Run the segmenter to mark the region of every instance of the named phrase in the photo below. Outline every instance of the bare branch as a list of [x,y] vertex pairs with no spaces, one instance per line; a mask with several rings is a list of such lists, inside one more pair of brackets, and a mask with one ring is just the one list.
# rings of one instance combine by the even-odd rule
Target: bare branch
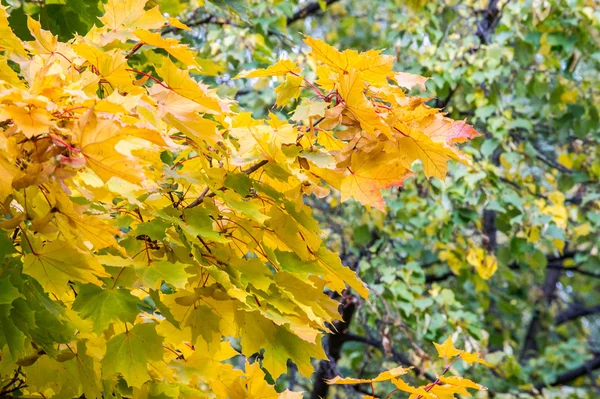
[[[378,349],[384,353],[385,353],[384,347],[382,341],[354,334],[347,334],[345,337],[345,341],[360,342]],[[414,367],[413,369],[416,374],[419,375],[419,369],[404,355],[393,349],[391,351],[393,360],[405,366]],[[436,380],[436,377],[426,372],[422,374],[424,377],[432,382]]]
[[593,306],[587,307],[581,303],[573,303],[564,311],[558,314],[555,320],[555,325],[560,325],[579,318],[582,317],[600,313],[600,305]]
[[[320,6],[319,2],[311,2],[304,7],[295,12],[292,16],[287,19],[287,24],[288,26],[299,20],[307,18],[307,17],[316,13],[321,10],[321,6]],[[328,6],[339,1],[340,0],[326,0],[324,5]]]
[[567,371],[563,373],[558,375],[552,383],[548,384],[543,382],[539,382],[534,385],[537,390],[541,390],[545,387],[550,386],[557,386],[566,384],[574,380],[587,374],[596,369],[600,368],[600,355],[595,355],[595,357],[578,367]]

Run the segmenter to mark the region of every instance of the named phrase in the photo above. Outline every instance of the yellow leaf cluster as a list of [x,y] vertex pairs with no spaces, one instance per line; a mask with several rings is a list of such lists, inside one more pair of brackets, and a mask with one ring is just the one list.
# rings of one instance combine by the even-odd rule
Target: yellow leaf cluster
[[[71,353],[63,365],[53,354],[25,366],[25,374],[33,376],[25,393],[58,393],[57,381],[70,381],[62,396],[99,396],[99,387],[116,390],[121,378],[139,397],[178,388],[194,397],[299,397],[291,392],[278,393],[264,379],[265,370],[275,379],[285,372],[290,358],[304,376],[312,372],[311,360],[325,357],[319,338],[339,316],[338,303],[323,293],[326,288],[340,292],[348,287],[366,298],[367,286],[324,244],[319,227],[301,198],[305,195],[327,196],[330,186],[341,191],[342,201],[351,198],[384,211],[381,189],[400,185],[410,175],[413,162],[421,159],[427,177],[445,177],[447,160],[468,161],[454,145],[478,135],[469,125],[451,120],[425,104],[425,98],[409,97],[403,89],[424,85],[424,78],[392,71],[392,58],[373,50],[362,53],[349,50],[341,52],[315,39],[307,38],[317,76],[315,84],[301,76],[302,68],[287,59],[265,69],[240,73],[243,78],[279,76],[285,80],[277,90],[277,105],[283,106],[310,89],[320,100],[303,97],[290,123],[271,114],[267,120],[255,120],[249,113],[235,112],[235,101],[222,98],[192,75],[201,68],[192,49],[177,40],[162,38],[161,28],[181,25],[162,16],[158,8],[146,9],[146,0],[108,0],[99,24],[87,33],[64,43],[31,18],[27,24],[34,40],[24,43],[9,29],[6,9],[0,7],[0,174],[1,228],[9,233],[17,250],[12,256],[23,265],[19,280],[36,280],[66,326],[50,349]],[[261,360],[238,370],[225,361],[239,354],[249,358],[259,353]],[[11,346],[13,361],[31,356],[29,345]],[[154,52],[148,63],[131,62],[136,51]],[[396,368],[377,377],[381,380],[396,378],[407,370]],[[56,379],[42,378],[41,369],[51,370]],[[238,342],[237,351],[229,344],[232,338]]]
[[[361,53],[351,50],[341,52],[319,40],[307,36],[305,42],[312,48],[308,55],[316,65],[316,85],[299,77],[300,67],[288,60],[282,60],[269,68],[243,72],[236,78],[286,76],[284,81],[278,88],[276,105],[281,106],[299,95],[301,85],[317,94],[321,101],[307,101],[298,107],[293,119],[310,125],[319,122],[319,127],[310,128],[310,135],[304,134],[307,138],[316,138],[318,144],[335,158],[335,168],[313,167],[310,163],[305,173],[309,186],[322,179],[341,192],[342,201],[350,198],[384,211],[384,203],[380,191],[385,188],[401,186],[405,180],[413,174],[411,170],[413,162],[421,160],[426,176],[443,179],[447,172],[447,162],[451,160],[467,163],[469,159],[457,149],[455,144],[479,136],[473,128],[461,121],[454,121],[446,117],[438,110],[427,106],[424,98],[408,96],[402,88],[425,87],[426,78],[415,75],[393,71],[393,57],[372,50]],[[300,144],[309,144],[308,140],[302,140]]]
[[456,360],[461,359],[470,365],[474,363],[479,363],[490,366],[485,360],[481,359],[479,353],[471,353],[461,350],[455,348],[451,338],[449,337],[441,344],[433,343],[440,357],[449,361],[444,370],[435,380],[428,384],[416,387],[409,384],[399,377],[408,373],[412,369],[400,367],[385,371],[372,379],[343,378],[339,376],[325,381],[331,385],[341,385],[370,384],[372,388],[374,383],[386,381],[391,381],[396,388],[387,395],[389,397],[393,392],[398,391],[406,392],[410,394],[410,399],[420,399],[424,398],[433,399],[455,399],[457,394],[471,396],[467,389],[485,390],[485,387],[468,379],[457,376],[446,376],[452,365]]

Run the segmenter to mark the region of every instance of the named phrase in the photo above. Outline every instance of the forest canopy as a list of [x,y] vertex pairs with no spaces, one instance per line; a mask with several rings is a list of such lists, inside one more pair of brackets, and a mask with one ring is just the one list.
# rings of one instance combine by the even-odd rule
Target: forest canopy
[[594,0],[480,0],[458,1],[388,0],[251,1],[113,0],[1,0],[0,19],[0,397],[45,398],[460,398],[596,398],[600,393],[600,159],[598,155],[600,87],[600,9]]

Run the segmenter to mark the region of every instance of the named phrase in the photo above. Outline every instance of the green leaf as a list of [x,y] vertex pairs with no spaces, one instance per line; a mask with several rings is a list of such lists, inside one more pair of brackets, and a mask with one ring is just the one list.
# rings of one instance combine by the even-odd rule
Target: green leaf
[[16,298],[23,297],[19,290],[12,285],[8,279],[0,279],[0,305],[11,304]]
[[149,295],[153,302],[156,308],[164,318],[176,327],[180,329],[180,324],[174,317],[169,308],[162,301],[160,297],[160,292],[157,290],[150,290]]
[[102,361],[102,374],[104,378],[109,378],[120,373],[130,386],[135,387],[141,387],[145,381],[149,380],[150,376],[148,372],[148,362],[155,361],[162,361],[163,357],[162,338],[157,334],[153,323],[143,323],[137,325],[125,332],[112,337],[107,343],[107,347],[106,354]]
[[0,305],[0,329],[0,348],[7,344],[13,360],[14,362],[23,355],[25,351],[25,344],[27,340],[27,336],[16,326],[10,314],[11,310],[11,305]]
[[252,181],[246,174],[242,173],[229,173],[226,177],[224,182],[224,186],[234,190],[242,196],[246,196],[250,194],[250,189],[252,186]]
[[139,299],[131,294],[128,290],[119,288],[105,289],[92,284],[87,284],[81,286],[78,294],[72,306],[84,319],[92,318],[95,332],[100,333],[110,326],[111,322],[119,321],[133,323],[139,311],[138,307]]
[[153,289],[158,289],[161,285],[163,281],[178,288],[184,288],[190,275],[184,269],[189,266],[180,262],[170,262],[166,260],[162,260],[160,261],[154,261],[146,266],[137,266],[135,269],[138,276],[144,285]]
[[166,238],[166,230],[171,227],[171,223],[170,223],[158,218],[152,219],[152,221],[141,223],[137,226],[135,234],[138,235],[147,235],[150,239],[160,241]]

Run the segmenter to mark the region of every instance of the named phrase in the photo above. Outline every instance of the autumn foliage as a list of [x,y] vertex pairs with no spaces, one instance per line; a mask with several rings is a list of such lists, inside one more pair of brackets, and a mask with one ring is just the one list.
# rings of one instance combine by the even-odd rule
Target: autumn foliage
[[[200,70],[191,47],[161,36],[161,29],[188,29],[177,20],[164,18],[157,8],[145,11],[145,0],[110,0],[97,28],[64,43],[30,17],[27,23],[34,41],[22,42],[9,28],[6,9],[0,9],[0,125],[0,177],[2,267],[0,273],[0,346],[4,369],[26,376],[24,392],[63,397],[99,397],[101,392],[118,392],[142,397],[174,389],[183,397],[278,397],[274,387],[264,380],[266,372],[275,380],[286,371],[289,358],[305,376],[313,371],[311,360],[325,358],[319,337],[338,316],[338,303],[323,292],[327,290],[341,292],[347,287],[366,298],[369,290],[328,248],[302,196],[338,195],[385,212],[381,189],[400,186],[412,174],[411,165],[420,159],[426,176],[444,178],[449,160],[468,161],[455,145],[479,135],[462,121],[453,121],[408,92],[424,85],[425,78],[393,71],[393,58],[376,51],[341,51],[307,36],[309,72],[291,60],[282,60],[269,68],[239,73],[238,78],[280,77],[276,106],[301,98],[289,122],[273,115],[261,121],[197,80]],[[441,377],[439,385],[406,391],[418,396],[445,398],[441,386],[454,393],[478,386]],[[244,355],[245,369],[234,368],[229,359]],[[281,397],[298,396],[286,391]]]

